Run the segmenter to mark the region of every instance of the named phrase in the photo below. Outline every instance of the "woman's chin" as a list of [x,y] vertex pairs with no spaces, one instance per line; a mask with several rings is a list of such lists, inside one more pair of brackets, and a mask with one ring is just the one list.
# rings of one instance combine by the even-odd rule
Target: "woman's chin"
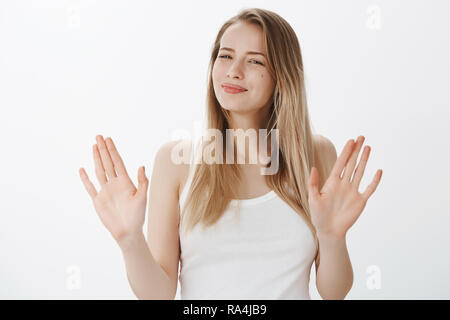
[[223,109],[228,111],[229,112],[240,113],[244,113],[250,111],[247,108],[239,106],[229,106],[225,107],[222,107]]

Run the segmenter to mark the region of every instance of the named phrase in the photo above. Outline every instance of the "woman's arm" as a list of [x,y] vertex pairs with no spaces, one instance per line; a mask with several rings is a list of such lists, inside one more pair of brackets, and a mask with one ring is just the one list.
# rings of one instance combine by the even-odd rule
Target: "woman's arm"
[[[129,283],[136,296],[140,299],[173,299],[176,293],[177,273],[169,273],[164,270],[177,270],[178,264],[178,229],[178,176],[171,167],[169,149],[170,144],[166,144],[156,155],[152,178],[152,186],[150,194],[149,217],[149,224],[160,230],[149,237],[150,242],[146,241],[142,230],[145,220],[145,212],[147,201],[148,180],[143,167],[138,169],[138,188],[135,187],[128,174],[122,159],[111,138],[104,139],[99,134],[96,138],[97,142],[93,147],[93,154],[95,166],[95,172],[101,187],[98,192],[82,167],[79,172],[82,181],[93,202],[95,209],[103,223],[121,248],[125,261]],[[151,246],[153,241],[161,245],[153,256]],[[173,257],[168,264],[167,256]],[[169,240],[164,234],[171,234]]]
[[178,281],[178,266],[180,253],[178,229],[179,223],[179,190],[180,178],[184,170],[184,166],[175,164],[172,159],[172,148],[179,144],[181,140],[167,142],[162,145],[155,156],[149,193],[147,236],[147,241],[143,234],[131,238],[128,242],[121,246],[127,269],[128,280],[136,296],[140,299],[164,299],[173,300],[176,294]]
[[[319,251],[315,262],[316,268],[316,286],[320,295],[324,299],[344,299],[351,288],[353,283],[353,272],[346,245],[345,239],[334,238],[323,234],[318,234],[319,246]],[[337,152],[332,142],[322,135],[314,135],[315,140],[315,156],[319,164],[320,176],[319,188],[321,189],[329,176],[336,161],[337,157]]]
[[165,300],[170,300],[174,299],[174,295],[172,288],[171,282],[167,275],[153,257],[146,242],[144,234],[141,234],[125,240],[119,244],[125,261],[128,281],[134,293],[138,299]]
[[347,250],[345,237],[343,238],[337,238],[326,235],[318,234],[320,253],[320,263],[316,272],[316,286],[320,294],[323,299],[331,299],[335,300],[340,299],[344,299],[347,294],[350,290],[353,284],[353,272],[348,252]]
[[330,172],[326,172],[326,180],[322,188],[319,184],[319,174],[317,168],[313,168],[308,181],[309,189],[309,203],[312,222],[316,229],[319,245],[320,262],[317,267],[316,284],[319,292],[324,299],[344,299],[351,288],[353,283],[353,273],[345,241],[347,231],[355,222],[363,210],[367,201],[376,189],[381,179],[382,170],[378,170],[371,183],[361,195],[358,190],[370,152],[370,147],[365,147],[356,171],[354,171],[357,160],[365,138],[360,135],[356,141],[352,139],[347,142],[341,154],[338,159],[334,145],[327,139],[322,139],[322,157],[328,168],[334,163]]

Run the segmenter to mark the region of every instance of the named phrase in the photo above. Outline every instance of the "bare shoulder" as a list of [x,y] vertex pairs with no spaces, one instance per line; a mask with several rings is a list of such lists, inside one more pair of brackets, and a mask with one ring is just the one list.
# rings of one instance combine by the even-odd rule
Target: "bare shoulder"
[[181,190],[188,175],[189,169],[189,162],[187,162],[191,155],[191,139],[179,139],[166,142],[160,146],[157,152],[156,161],[160,162],[167,170],[163,170],[171,175],[167,178],[173,181],[179,196],[179,190]]
[[331,165],[329,164],[334,164],[337,158],[337,154],[336,149],[334,145],[331,140],[324,136],[319,134],[315,134],[313,135],[314,139],[315,150],[317,157],[321,160],[319,161],[328,167],[329,166]]

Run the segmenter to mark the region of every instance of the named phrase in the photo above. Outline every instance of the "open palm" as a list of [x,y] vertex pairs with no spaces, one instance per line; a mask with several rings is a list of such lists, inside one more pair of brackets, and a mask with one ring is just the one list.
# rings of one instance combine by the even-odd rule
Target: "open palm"
[[366,146],[362,154],[361,159],[351,181],[359,153],[365,137],[360,136],[355,143],[352,139],[347,142],[341,154],[336,161],[331,173],[320,191],[318,189],[319,178],[317,169],[313,167],[309,179],[309,196],[308,200],[310,208],[312,222],[318,233],[330,235],[341,238],[345,236],[347,231],[355,222],[363,211],[367,201],[376,189],[380,181],[382,174],[382,169],[378,170],[371,183],[361,195],[358,190],[366,166],[370,151],[370,147]]
[[115,240],[119,242],[128,237],[142,232],[142,228],[145,221],[145,211],[147,199],[148,180],[145,175],[144,167],[140,167],[138,171],[138,188],[136,188],[129,177],[123,162],[111,138],[104,140],[102,136],[98,135],[96,139],[98,143],[93,145],[93,154],[95,166],[95,172],[101,187],[99,193],[89,179],[84,169],[80,168],[79,173],[82,181],[93,202],[95,209],[99,216],[102,222],[112,235]]

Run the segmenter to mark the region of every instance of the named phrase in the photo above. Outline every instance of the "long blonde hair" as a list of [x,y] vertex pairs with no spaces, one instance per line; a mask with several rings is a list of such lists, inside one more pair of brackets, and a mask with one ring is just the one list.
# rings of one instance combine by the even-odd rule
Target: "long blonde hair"
[[[206,102],[206,113],[207,129],[218,129],[225,138],[229,117],[216,98],[214,91],[212,76],[212,70],[219,51],[221,37],[229,26],[238,22],[244,22],[256,24],[262,29],[265,46],[267,50],[267,56],[269,72],[275,81],[275,85],[267,128],[267,132],[274,128],[279,130],[279,161],[278,171],[274,174],[265,176],[267,185],[273,190],[304,219],[311,230],[317,242],[317,237],[315,229],[311,223],[308,201],[308,182],[310,171],[315,164],[312,133],[307,106],[304,80],[302,56],[298,39],[293,29],[284,19],[274,12],[257,8],[243,10],[223,24],[218,33],[212,49],[208,73],[208,84]],[[210,226],[217,222],[227,208],[231,200],[237,198],[236,190],[241,182],[240,168],[238,164],[209,164],[202,162],[195,164],[192,182],[187,192],[186,199],[182,209],[182,224],[185,232],[190,230],[199,222],[205,227]],[[202,150],[208,145],[201,145]]]

